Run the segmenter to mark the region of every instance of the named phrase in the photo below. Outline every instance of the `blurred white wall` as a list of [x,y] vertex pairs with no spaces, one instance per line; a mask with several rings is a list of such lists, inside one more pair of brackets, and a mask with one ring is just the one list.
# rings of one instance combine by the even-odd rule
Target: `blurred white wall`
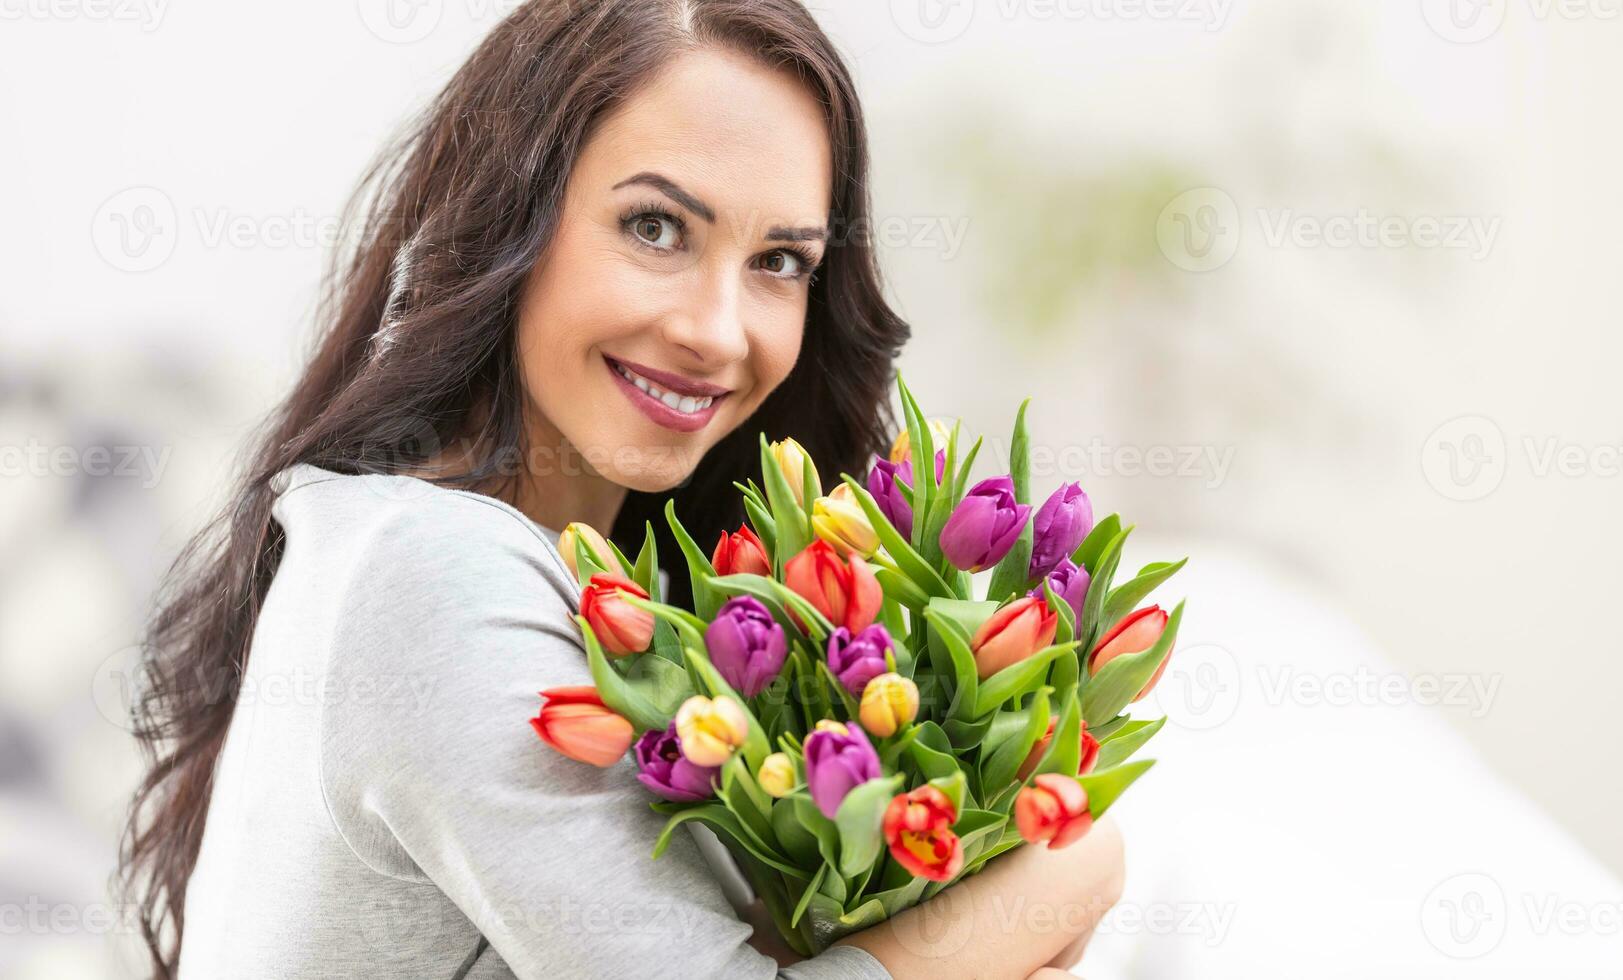
[[[1030,393],[1041,489],[1079,478],[1097,502],[1193,552],[1229,548],[1259,555],[1334,598],[1395,661],[1397,699],[1432,699],[1490,762],[1615,868],[1623,868],[1623,789],[1611,757],[1623,659],[1607,615],[1618,592],[1623,401],[1616,393],[1623,138],[1611,103],[1623,86],[1623,21],[1596,4],[1200,0],[1166,7],[1119,0],[826,0],[812,5],[852,61],[866,97],[875,158],[874,193],[891,292],[917,332],[903,365],[927,408],[963,414],[973,430],[1003,441],[1018,397]],[[289,383],[308,337],[315,289],[340,205],[366,162],[511,3],[494,0],[303,0],[276,5],[0,1],[0,463],[0,870],[35,894],[82,897],[97,890],[137,765],[118,722],[118,679],[158,570],[206,514],[241,438]],[[0,954],[0,974],[51,977],[117,973],[91,928],[40,953]],[[145,448],[116,479],[87,479],[92,446]],[[1383,705],[1348,687],[1348,703],[1322,702],[1381,723]]]

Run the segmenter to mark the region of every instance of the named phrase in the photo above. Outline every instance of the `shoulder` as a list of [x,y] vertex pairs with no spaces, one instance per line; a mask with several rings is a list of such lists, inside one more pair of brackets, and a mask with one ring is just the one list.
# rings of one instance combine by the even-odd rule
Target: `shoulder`
[[443,609],[515,595],[572,607],[577,589],[548,532],[505,503],[480,494],[444,488],[411,477],[339,474],[301,465],[279,475],[275,516],[301,554],[319,558],[320,572],[342,588],[341,613],[390,612],[412,605]]

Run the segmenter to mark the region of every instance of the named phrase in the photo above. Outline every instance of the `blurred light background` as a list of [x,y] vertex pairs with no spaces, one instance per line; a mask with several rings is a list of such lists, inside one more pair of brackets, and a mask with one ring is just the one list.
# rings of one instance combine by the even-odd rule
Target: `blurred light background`
[[[1213,568],[1238,560],[1344,617],[1386,666],[1317,693],[1270,674],[1277,697],[1314,701],[1375,732],[1402,706],[1420,706],[1606,868],[1623,870],[1623,785],[1616,768],[1623,645],[1609,624],[1623,578],[1614,553],[1623,537],[1623,396],[1619,395],[1623,141],[1614,103],[1623,86],[1623,23],[1618,3],[1515,0],[820,0],[811,4],[858,74],[870,120],[878,235],[892,298],[916,330],[902,365],[926,407],[958,413],[1002,455],[1017,399],[1030,392],[1039,489],[1080,479],[1101,514],[1118,510],[1154,535],[1143,559],[1188,553]],[[0,0],[0,890],[0,977],[130,976],[132,939],[103,894],[125,802],[140,768],[121,719],[134,642],[161,569],[215,505],[238,446],[298,370],[325,255],[342,237],[335,215],[366,162],[512,3],[501,0],[300,0],[274,5]],[[1372,823],[1408,820],[1370,760],[1342,789]],[[68,909],[75,922],[32,932],[14,925],[37,909]],[[1210,576],[1190,605],[1223,603],[1222,576]]]

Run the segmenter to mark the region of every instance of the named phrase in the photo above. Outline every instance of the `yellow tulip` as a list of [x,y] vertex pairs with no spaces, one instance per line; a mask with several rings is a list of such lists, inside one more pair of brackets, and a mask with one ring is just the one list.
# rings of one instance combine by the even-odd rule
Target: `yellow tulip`
[[760,767],[757,776],[757,781],[764,791],[776,798],[786,797],[792,792],[797,782],[796,770],[793,761],[786,753],[776,752],[767,756]]
[[919,708],[919,692],[913,681],[897,673],[891,672],[872,677],[863,689],[858,716],[866,732],[882,737],[888,737],[915,718]]
[[770,443],[769,450],[790,488],[798,504],[804,507],[804,476],[809,473],[814,492],[821,493],[821,483],[814,463],[804,449],[796,440],[790,438],[780,441]]
[[830,731],[842,735],[849,735],[849,730],[845,724],[831,719],[821,719],[816,722],[814,726],[814,731]]
[[[928,420],[927,424],[931,433],[934,449],[938,451],[946,450],[950,439],[953,425],[951,420],[935,418]],[[895,439],[888,455],[889,462],[898,464],[911,460],[911,447],[909,431],[904,427]]]
[[623,571],[614,557],[614,552],[604,537],[590,525],[578,522],[570,522],[559,535],[558,549],[571,574],[580,582],[581,578],[577,565],[577,541],[585,541],[589,553],[606,572],[617,573]]
[[813,505],[812,528],[817,537],[829,543],[843,557],[847,558],[854,552],[866,558],[872,556],[879,547],[878,537],[861,506],[857,501],[849,485],[841,483],[830,495],[818,498]]
[[744,743],[748,735],[748,720],[743,708],[730,697],[710,698],[696,694],[682,703],[675,718],[682,753],[692,764],[704,766],[719,766],[727,762],[735,750]]

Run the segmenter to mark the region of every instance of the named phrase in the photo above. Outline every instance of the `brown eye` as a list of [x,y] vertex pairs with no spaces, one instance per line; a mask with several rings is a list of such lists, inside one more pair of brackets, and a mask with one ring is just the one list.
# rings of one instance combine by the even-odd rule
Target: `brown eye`
[[788,252],[780,250],[769,253],[762,257],[761,264],[763,269],[773,275],[788,278],[793,278],[798,276],[804,263],[800,257]]
[[651,213],[646,213],[633,217],[628,223],[628,229],[643,245],[663,251],[672,250],[680,246],[680,225],[670,216]]

